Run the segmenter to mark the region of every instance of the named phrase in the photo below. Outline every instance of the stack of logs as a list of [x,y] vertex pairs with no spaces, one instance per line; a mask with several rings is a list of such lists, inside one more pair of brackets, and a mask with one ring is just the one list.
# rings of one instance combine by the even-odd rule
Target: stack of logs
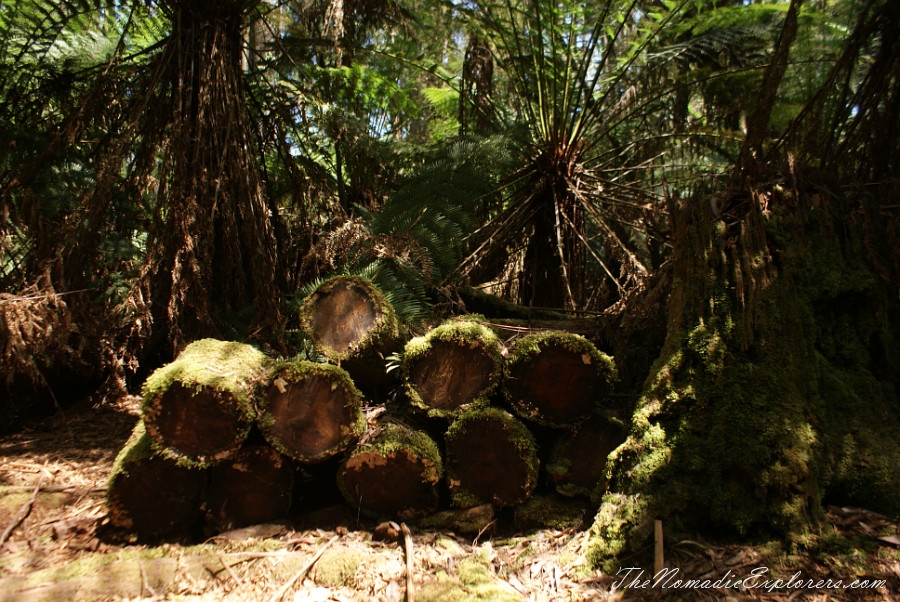
[[[304,302],[300,320],[322,361],[272,359],[248,345],[209,339],[193,342],[171,363],[154,372],[143,385],[142,419],[117,459],[107,488],[110,523],[147,538],[183,533],[203,525],[206,534],[284,518],[299,511],[293,499],[298,472],[329,462],[336,467],[331,475],[352,510],[374,517],[420,520],[423,527],[441,516],[463,532],[471,509],[489,509],[473,529],[483,528],[495,508],[526,507],[540,482],[564,496],[596,499],[606,488],[604,473],[607,455],[625,439],[624,429],[601,411],[615,377],[614,362],[583,337],[554,330],[520,337],[508,351],[495,333],[477,320],[454,319],[403,345],[394,311],[377,288],[365,279],[343,276],[326,281]],[[363,404],[390,391],[394,393],[387,404]],[[401,350],[399,370],[384,359]],[[448,502],[455,510],[438,511]]]

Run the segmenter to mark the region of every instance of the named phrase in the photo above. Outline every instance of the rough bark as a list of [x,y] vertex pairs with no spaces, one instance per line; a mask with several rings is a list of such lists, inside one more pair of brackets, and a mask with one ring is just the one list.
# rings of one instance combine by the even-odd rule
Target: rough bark
[[558,331],[527,335],[518,341],[508,359],[504,389],[506,398],[521,417],[544,426],[570,426],[578,423],[593,413],[605,396],[611,393],[616,376],[616,368],[611,358],[600,352],[585,337]]
[[180,466],[176,462],[157,453],[150,438],[147,434],[143,422],[139,422],[115,460],[108,483],[107,492],[108,516],[112,525],[135,533],[142,537],[156,537],[189,532],[201,519],[201,497],[207,482],[207,471],[200,469],[190,469]]
[[290,461],[273,449],[264,445],[244,447],[232,458],[216,465],[210,469],[210,480],[208,489],[205,494],[205,516],[207,531],[219,532],[251,525],[269,522],[285,518],[289,513],[292,501],[294,480],[294,469]]
[[347,372],[336,366],[305,361],[287,361],[279,364],[272,371],[268,388],[260,400],[259,427],[268,443],[281,453],[303,463],[317,463],[343,452],[356,442],[365,430],[365,421],[361,408],[362,395],[356,387]]
[[163,454],[182,463],[199,465],[226,458],[238,450],[246,438],[255,419],[254,400],[254,388],[265,380],[270,361],[263,353],[248,345],[211,339],[204,339],[192,343],[171,363],[155,371],[144,384],[142,414],[149,435],[161,448]]
[[442,461],[437,446],[433,440],[425,434],[399,424],[390,423],[383,426],[379,426],[366,436],[342,464],[338,472],[338,483],[344,496],[348,503],[368,514],[405,520],[430,513],[437,509],[439,498],[437,486],[443,475]]
[[497,387],[502,375],[502,358],[500,341],[493,332],[476,322],[464,321],[451,321],[432,330],[425,336],[413,339],[405,347],[403,365],[405,389],[412,405],[428,412],[431,417],[451,417],[467,410],[486,405],[489,397]]
[[530,497],[536,487],[539,463],[535,441],[530,431],[510,414],[497,408],[469,410],[452,423],[446,434],[446,451],[447,479],[453,504],[463,508],[488,503],[501,507],[513,506],[522,503]]

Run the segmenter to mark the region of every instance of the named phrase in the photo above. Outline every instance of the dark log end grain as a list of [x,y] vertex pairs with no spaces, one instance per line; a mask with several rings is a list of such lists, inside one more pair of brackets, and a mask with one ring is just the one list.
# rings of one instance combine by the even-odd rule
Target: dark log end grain
[[387,455],[375,449],[354,454],[344,465],[339,474],[340,483],[348,502],[368,514],[386,517],[398,517],[404,520],[433,512],[438,504],[437,479],[430,476],[434,468],[428,461],[407,450],[398,449]]
[[180,456],[190,461],[207,462],[227,457],[239,449],[253,423],[227,391],[205,388],[189,388],[175,381],[166,391],[149,401],[145,407],[144,416],[148,433],[162,447],[176,457]]
[[590,496],[595,494],[598,487],[605,492],[606,487],[605,472],[607,458],[610,453],[626,440],[627,433],[623,426],[601,416],[594,416],[578,427],[576,431],[563,435],[555,445],[547,470],[554,483],[558,493],[568,496]]
[[447,477],[454,506],[467,507],[485,503],[492,503],[501,507],[520,504],[529,498],[537,485],[538,459],[535,441],[528,429],[509,414],[495,408],[467,412],[451,425],[446,434]]
[[451,413],[475,402],[490,385],[494,376],[494,362],[489,352],[480,347],[462,346],[456,343],[447,341],[435,341],[429,350],[419,357],[410,368],[408,381],[418,394],[425,408]]
[[293,493],[294,469],[290,461],[269,446],[252,446],[243,449],[233,458],[210,468],[210,483],[206,495],[206,516],[207,526],[216,532],[282,519],[288,515],[291,505]]

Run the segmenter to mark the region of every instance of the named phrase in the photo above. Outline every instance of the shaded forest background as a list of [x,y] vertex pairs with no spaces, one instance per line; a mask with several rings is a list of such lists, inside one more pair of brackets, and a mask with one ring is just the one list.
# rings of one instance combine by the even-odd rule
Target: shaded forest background
[[701,529],[737,535],[798,532],[821,521],[823,500],[849,501],[894,515],[900,512],[900,398],[900,6],[888,0],[729,1],[677,0],[611,2],[319,0],[0,1],[0,377],[4,429],[89,396],[99,404],[138,388],[145,377],[195,339],[211,336],[252,342],[276,356],[308,352],[296,315],[300,302],[324,277],[344,273],[371,277],[395,306],[411,334],[448,315],[477,311],[491,318],[568,317],[615,359],[620,376],[615,403],[631,426],[630,438],[606,462],[612,490],[598,502],[593,560],[599,563],[646,539],[653,517],[665,517],[669,529]]

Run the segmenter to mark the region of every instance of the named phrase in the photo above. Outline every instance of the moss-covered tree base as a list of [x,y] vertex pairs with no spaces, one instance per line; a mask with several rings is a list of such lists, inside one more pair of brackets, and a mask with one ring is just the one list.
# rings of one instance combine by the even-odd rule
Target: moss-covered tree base
[[746,210],[736,223],[715,222],[705,201],[685,202],[672,210],[676,252],[666,343],[651,372],[633,419],[630,438],[611,455],[607,469],[611,492],[604,495],[592,529],[592,560],[600,566],[619,554],[643,546],[651,535],[653,519],[663,519],[670,540],[697,532],[726,536],[785,535],[812,529],[823,519],[822,503],[826,497],[860,504],[892,515],[900,511],[900,474],[900,419],[895,381],[885,369],[899,360],[896,291],[887,290],[871,268],[861,228],[849,227],[844,217],[852,211],[849,201],[833,191],[832,202],[811,203],[801,180],[791,177],[747,192]]

